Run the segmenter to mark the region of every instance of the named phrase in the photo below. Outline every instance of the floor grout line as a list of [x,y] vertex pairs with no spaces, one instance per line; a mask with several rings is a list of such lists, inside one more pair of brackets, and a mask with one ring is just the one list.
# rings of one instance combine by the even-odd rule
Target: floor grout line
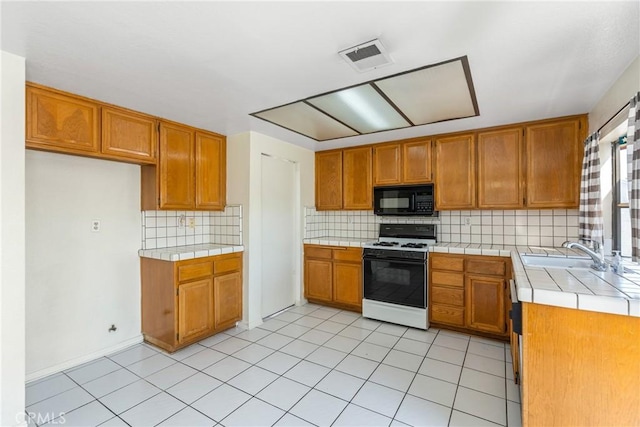
[[[247,331],[236,329],[221,332],[228,337],[209,346],[203,345],[197,343],[193,344],[203,348],[179,359],[175,358],[163,351],[159,351],[145,344],[135,344],[141,348],[152,350],[154,352],[125,365],[121,362],[116,362],[117,356],[133,350],[135,346],[122,350],[117,353],[105,356],[60,373],[76,385],[71,390],[77,387],[89,394],[94,400],[76,408],[72,412],[96,401],[103,406],[114,416],[110,420],[117,418],[125,422],[120,415],[125,413],[163,393],[180,403],[181,409],[166,417],[162,422],[189,408],[210,419],[212,417],[192,406],[223,385],[227,385],[248,395],[249,399],[244,402],[218,421],[214,419],[219,424],[242,408],[249,402],[255,399],[278,410],[283,412],[276,422],[277,423],[289,414],[313,424],[312,420],[306,419],[294,414],[291,411],[314,390],[338,400],[346,405],[339,411],[331,423],[336,423],[345,412],[352,405],[393,420],[397,417],[408,395],[418,399],[423,399],[437,405],[447,407],[449,411],[449,423],[451,422],[455,411],[459,412],[488,421],[495,422],[474,414],[454,408],[458,392],[462,388],[497,399],[501,399],[501,397],[479,390],[461,384],[462,376],[465,369],[470,370],[495,377],[504,381],[504,414],[508,423],[509,411],[509,401],[519,407],[521,403],[509,400],[506,370],[509,368],[506,355],[507,349],[504,343],[489,343],[487,338],[478,338],[456,332],[450,332],[440,329],[432,329],[421,339],[411,331],[422,331],[406,328],[401,331],[392,329],[395,325],[382,322],[372,321],[378,323],[374,329],[364,328],[358,325],[353,325],[357,320],[365,319],[360,316],[350,319],[352,313],[347,314],[343,311],[334,311],[328,318],[323,312],[322,317],[313,316],[312,312],[323,309],[316,305],[314,310],[309,311],[298,309],[307,313],[299,313],[295,311],[296,307],[286,309],[282,313],[295,313],[295,316],[286,316],[292,320],[272,325],[279,327],[271,329],[256,327],[262,332],[242,337],[237,336]],[[117,414],[109,408],[100,400],[140,380],[144,381],[155,388],[158,392]],[[372,409],[354,402],[354,400],[367,384],[385,388],[401,394],[401,398],[392,416],[379,412],[376,408]],[[285,410],[258,397],[259,394],[280,379],[285,379],[308,388],[289,408]],[[411,389],[419,375],[456,386],[451,406],[443,405],[415,394],[410,393]],[[193,402],[189,403],[172,394],[168,390],[199,374],[205,375],[220,383],[211,389],[203,390],[204,394],[196,398]],[[348,400],[317,388],[332,372],[348,375],[363,381]],[[135,376],[136,380],[119,388],[112,390],[102,397],[98,398],[83,386],[87,384],[122,370]],[[255,392],[249,392],[231,384],[233,380],[254,367],[264,370],[275,376],[272,380]],[[384,384],[385,382],[389,384],[384,378],[373,380],[375,374],[383,366],[412,373],[411,379],[405,389],[397,389]],[[81,384],[67,374],[80,369],[90,369],[90,367],[104,359],[114,363],[119,366],[116,370],[97,376]],[[303,361],[321,368],[327,371],[311,386],[294,379],[284,376],[300,365]],[[430,376],[428,371],[420,372],[427,359],[450,365],[459,370],[456,383]],[[170,367],[179,366],[195,370],[175,383],[169,380],[170,385],[161,387],[157,386],[147,379],[152,376],[157,374]],[[224,381],[204,371],[225,360],[229,362],[230,358],[247,364],[248,366]],[[337,368],[349,357],[357,357],[372,362],[373,368],[366,378],[353,375]],[[504,376],[464,366],[469,355],[485,358],[504,365]],[[134,365],[141,363],[139,370],[144,371],[144,361],[160,354],[171,359],[172,363],[143,377],[129,368]],[[208,349],[216,351],[224,355],[221,359],[201,368],[195,368],[184,361]],[[258,365],[266,359],[275,355],[284,355],[298,359],[295,363],[283,371],[276,368],[278,373],[267,368]],[[336,363],[332,363],[332,368],[307,359],[313,354],[323,348],[339,352],[344,355]],[[270,353],[253,361],[249,362],[234,355],[248,348],[254,344],[270,351]],[[388,357],[398,352],[400,357],[407,357],[409,361],[419,358],[415,370],[393,365],[391,360],[385,363]],[[318,346],[314,349],[300,358],[298,350],[293,349],[294,354],[289,354],[281,349],[297,342],[304,343],[303,347],[309,344]],[[231,338],[236,338],[245,342],[245,345],[228,353],[217,350],[216,346],[225,342]],[[292,340],[286,344],[275,349],[258,342],[276,334]],[[300,338],[311,331],[318,331],[331,335],[328,339],[319,344]],[[502,348],[504,361],[488,355],[492,353],[489,349],[483,353],[482,348],[471,343]],[[442,359],[444,354],[451,352],[465,352],[460,365]],[[294,338],[278,331],[294,324],[293,330],[305,328],[303,333]],[[457,346],[456,341],[450,341],[448,347],[446,342],[438,342],[438,337],[442,337],[441,341],[446,341],[445,338],[466,341],[464,351],[453,347]],[[423,344],[423,347],[397,347],[403,339]],[[331,322],[339,324],[341,328],[334,325],[328,326],[333,332],[317,329],[327,322]],[[438,355],[440,359],[428,357],[434,347],[438,347],[442,353]],[[362,329],[359,335],[356,329],[350,335],[339,335],[350,327]],[[29,406],[43,402],[69,390],[65,390],[33,403]],[[363,343],[371,345],[367,350],[358,350]],[[420,349],[419,354],[405,350],[408,348],[413,350],[425,348],[424,353]],[[336,337],[344,338],[330,343],[331,347],[325,345]],[[330,319],[341,314],[339,323]],[[368,358],[366,353],[361,355],[368,350],[374,351]],[[50,377],[45,377],[33,385],[37,385],[41,381],[45,381]],[[277,320],[279,315],[275,315],[271,319]],[[348,345],[349,351],[345,352],[345,345]],[[135,358],[132,352],[131,361]],[[60,375],[55,373],[51,378]],[[309,328],[310,323],[316,325]],[[384,335],[377,335],[371,336],[375,333]],[[264,335],[256,338],[255,335]],[[358,335],[362,338],[353,338]],[[469,350],[473,347],[475,352]],[[302,320],[301,324],[295,323]],[[343,323],[350,320],[350,323]],[[321,335],[323,340],[325,335]],[[341,340],[345,344],[340,344]],[[114,356],[116,360],[111,359]]]

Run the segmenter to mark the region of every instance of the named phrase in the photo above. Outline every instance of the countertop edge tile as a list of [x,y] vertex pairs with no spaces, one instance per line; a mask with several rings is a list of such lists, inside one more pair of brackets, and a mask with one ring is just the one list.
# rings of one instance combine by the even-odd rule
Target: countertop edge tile
[[235,245],[217,244],[213,243],[211,244],[201,244],[162,248],[148,249],[142,249],[138,250],[139,257],[146,258],[156,259],[173,262],[183,260],[220,255],[224,253],[244,252],[244,246],[240,245]]

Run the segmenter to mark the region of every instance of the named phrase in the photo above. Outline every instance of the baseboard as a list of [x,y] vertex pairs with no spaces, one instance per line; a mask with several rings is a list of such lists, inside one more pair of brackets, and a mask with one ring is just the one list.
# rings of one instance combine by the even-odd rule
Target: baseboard
[[26,375],[26,382],[28,383],[42,378],[47,376],[67,370],[104,356],[117,352],[130,346],[143,342],[143,337],[141,333],[138,336],[122,342],[116,345],[102,349],[98,351],[76,358],[70,360]]

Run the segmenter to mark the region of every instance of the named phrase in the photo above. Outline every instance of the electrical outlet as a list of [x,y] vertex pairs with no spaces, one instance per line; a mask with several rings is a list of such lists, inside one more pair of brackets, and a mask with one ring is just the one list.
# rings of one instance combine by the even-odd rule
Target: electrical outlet
[[471,217],[464,217],[464,225],[469,226],[470,226],[472,222]]
[[188,227],[191,229],[195,229],[195,217],[189,217],[188,220]]
[[100,220],[96,219],[93,219],[91,225],[91,231],[94,232],[100,232],[101,228],[101,225]]

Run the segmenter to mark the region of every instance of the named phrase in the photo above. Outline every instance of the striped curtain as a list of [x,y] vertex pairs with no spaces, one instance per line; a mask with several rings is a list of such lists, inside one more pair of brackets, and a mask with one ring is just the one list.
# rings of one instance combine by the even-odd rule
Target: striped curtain
[[636,262],[640,261],[640,108],[640,91],[631,100],[629,114],[627,136],[627,147],[628,157],[632,160],[628,163],[629,185],[629,203],[632,234],[632,260]]
[[600,170],[599,147],[599,136],[597,132],[589,136],[585,142],[581,184],[579,214],[579,236],[580,240],[590,243],[597,242],[602,248],[603,240],[603,221],[600,194]]

